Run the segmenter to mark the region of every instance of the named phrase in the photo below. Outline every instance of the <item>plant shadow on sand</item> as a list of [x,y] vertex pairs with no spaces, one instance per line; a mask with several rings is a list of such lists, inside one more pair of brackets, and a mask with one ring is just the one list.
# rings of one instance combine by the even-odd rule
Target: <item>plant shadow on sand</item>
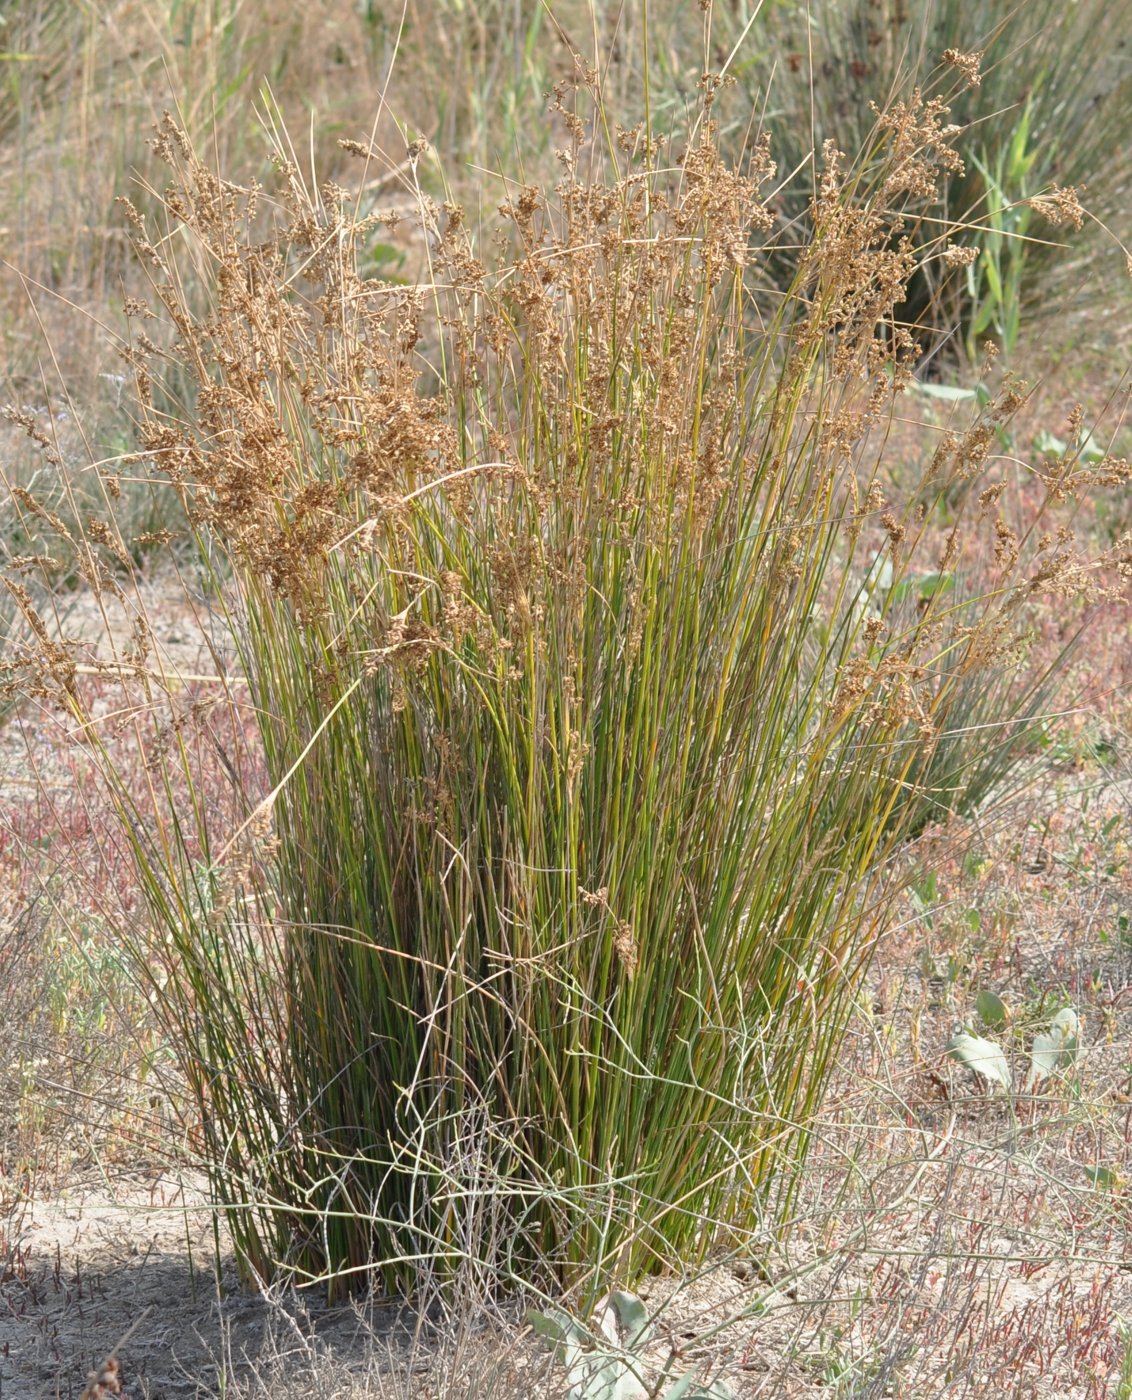
[[173,1179],[135,1174],[114,1181],[72,1186],[57,1199],[37,1201],[24,1222],[13,1261],[0,1284],[0,1393],[5,1397],[75,1396],[118,1337],[126,1337],[119,1354],[125,1394],[156,1400],[210,1394],[274,1370],[312,1369],[317,1358],[332,1358],[335,1371],[344,1374],[373,1364],[375,1354],[399,1355],[412,1334],[396,1306],[327,1306],[314,1295],[284,1298],[242,1290],[231,1256],[221,1257],[218,1275],[211,1215],[198,1191]]

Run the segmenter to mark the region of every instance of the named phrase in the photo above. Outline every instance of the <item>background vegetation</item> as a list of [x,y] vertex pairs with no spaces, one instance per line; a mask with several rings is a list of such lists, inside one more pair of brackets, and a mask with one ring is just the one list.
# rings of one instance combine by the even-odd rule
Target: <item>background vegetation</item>
[[[803,174],[783,191],[782,216],[805,229],[808,197],[816,178],[812,155],[830,138],[857,161],[874,137],[874,108],[908,100],[916,85],[948,102],[949,119],[963,129],[963,164],[949,172],[936,216],[955,225],[982,254],[976,263],[957,267],[938,254],[920,259],[903,315],[922,328],[934,349],[940,336],[954,336],[948,352],[978,362],[981,342],[991,335],[1009,356],[1018,350],[1022,324],[1054,334],[1065,352],[1122,314],[1108,292],[1123,279],[1131,171],[1126,135],[1132,99],[1132,70],[1126,53],[1132,40],[1132,15],[1093,0],[1066,8],[1049,0],[994,0],[977,11],[953,0],[819,0],[768,6],[759,27],[759,40],[735,71],[776,137],[776,152],[784,167]],[[1060,187],[1088,188],[1086,226],[1054,228],[1035,219],[1026,200]],[[946,55],[978,54],[979,77],[975,84]],[[924,230],[933,239],[938,223]]]

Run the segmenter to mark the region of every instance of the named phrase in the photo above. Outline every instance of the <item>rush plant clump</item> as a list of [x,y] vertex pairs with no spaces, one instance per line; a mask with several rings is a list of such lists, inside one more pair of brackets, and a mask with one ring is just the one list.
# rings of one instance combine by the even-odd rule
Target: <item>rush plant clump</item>
[[[552,104],[566,135],[553,188],[506,181],[483,228],[421,187],[427,149],[407,150],[428,265],[408,286],[362,275],[366,247],[396,217],[337,184],[318,184],[276,128],[271,185],[234,185],[211,169],[168,115],[153,144],[170,169],[160,227],[124,205],[154,295],[130,306],[140,464],[178,491],[212,592],[235,634],[240,670],[183,684],[160,663],[144,615],[109,674],[123,689],[112,729],[88,707],[77,673],[16,579],[10,586],[36,637],[12,683],[61,703],[98,759],[142,896],[121,927],[167,1027],[196,1111],[196,1138],[246,1271],[349,1286],[377,1268],[390,1286],[471,1268],[489,1289],[541,1273],[584,1290],[709,1251],[725,1229],[760,1236],[786,1220],[813,1115],[892,891],[888,860],[921,813],[935,747],[960,721],[971,678],[992,678],[1026,651],[1029,611],[1047,595],[1099,597],[1131,562],[1127,538],[1100,559],[1082,559],[1069,533],[1020,536],[1009,522],[991,442],[1021,398],[1010,385],[966,435],[945,440],[914,503],[887,498],[875,446],[918,353],[895,313],[918,261],[905,206],[928,201],[956,160],[946,108],[917,94],[884,116],[865,166],[826,146],[808,246],[785,296],[768,288],[775,159],[765,136],[727,158],[713,118],[719,82],[705,78],[702,110],[678,140],[649,125],[614,127],[595,72],[580,60]],[[195,764],[220,711],[253,723],[266,781],[225,744],[237,808],[203,801]],[[100,595],[128,603],[112,515],[80,543],[83,575]],[[899,590],[903,580],[953,572],[964,532],[996,559],[984,591]],[[1128,472],[1109,458],[1049,483],[1054,497]],[[860,590],[879,560],[891,569],[885,602],[861,607]],[[122,744],[145,753],[146,785],[126,784]],[[967,488],[944,545],[938,512],[958,483]],[[378,151],[352,141],[362,190]],[[161,387],[171,375],[194,391],[179,411]]]

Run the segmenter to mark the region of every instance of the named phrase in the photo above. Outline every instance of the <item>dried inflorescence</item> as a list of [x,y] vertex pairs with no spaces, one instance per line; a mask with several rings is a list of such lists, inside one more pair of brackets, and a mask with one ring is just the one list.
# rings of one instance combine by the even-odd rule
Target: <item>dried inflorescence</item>
[[1025,202],[1050,223],[1056,226],[1067,224],[1076,230],[1080,230],[1084,224],[1085,212],[1081,205],[1077,189],[1071,186],[1062,188],[1055,184],[1048,192],[1031,198]]
[[[148,412],[143,446],[149,459],[182,490],[193,522],[221,532],[245,567],[307,617],[318,616],[323,574],[340,543],[396,537],[412,499],[440,481],[447,507],[459,514],[496,473],[524,456],[491,422],[466,425],[463,440],[453,427],[454,391],[487,383],[512,351],[518,327],[550,402],[570,400],[572,363],[585,346],[586,450],[596,453],[639,430],[643,404],[632,419],[616,409],[614,344],[633,344],[653,378],[650,400],[681,495],[703,515],[728,483],[730,450],[718,437],[733,408],[735,375],[720,374],[696,426],[696,447],[687,447],[689,394],[706,302],[723,278],[742,271],[754,243],[774,222],[758,193],[775,171],[765,137],[755,144],[742,176],[722,160],[709,122],[683,155],[670,190],[648,166],[613,185],[583,182],[572,166],[551,199],[529,185],[507,199],[501,209],[514,227],[519,256],[489,284],[457,206],[419,198],[421,224],[433,242],[441,325],[461,377],[429,395],[418,383],[426,292],[361,278],[357,253],[382,216],[356,217],[345,190],[327,185],[312,195],[291,162],[281,157],[274,216],[264,238],[257,220],[264,195],[219,181],[197,160],[180,128],[166,116],[153,143],[176,176],[164,199],[169,216],[186,227],[217,266],[215,306],[195,312],[172,279],[159,279],[156,290],[179,337],[175,356],[199,380],[193,427]],[[567,442],[562,472],[519,473],[534,507],[569,499],[578,447]],[[142,404],[150,405],[157,346],[139,333],[128,353]],[[631,480],[654,475],[653,460],[629,455],[630,469],[609,509],[634,511],[649,493]],[[501,461],[467,476],[468,432],[487,441]],[[505,571],[495,571],[508,614],[516,595]],[[142,257],[155,245],[138,217],[133,220]],[[637,134],[628,143],[652,160],[658,147]],[[585,129],[567,123],[577,144]]]
[[[743,307],[776,223],[763,195],[777,173],[765,132],[745,150],[741,171],[724,158],[711,111],[722,84],[705,74],[703,115],[686,147],[667,168],[658,162],[665,141],[639,127],[615,133],[624,168],[610,181],[600,161],[578,159],[594,128],[576,115],[581,92],[598,90],[597,75],[580,62],[551,105],[570,136],[560,183],[548,194],[531,184],[511,189],[500,204],[499,266],[489,275],[460,206],[416,193],[420,226],[430,243],[430,283],[405,286],[361,274],[366,239],[403,214],[362,208],[340,184],[307,182],[286,149],[276,151],[276,188],[239,187],[210,172],[179,125],[166,114],[152,144],[172,171],[163,206],[213,272],[211,297],[201,298],[161,251],[168,246],[131,204],[125,209],[168,325],[161,344],[140,328],[155,312],[135,297],[125,306],[137,329],[123,356],[135,372],[144,460],[178,487],[193,525],[221,536],[245,573],[311,624],[328,616],[328,590],[359,561],[376,558],[414,584],[356,588],[380,614],[360,652],[367,665],[418,666],[433,650],[475,637],[477,648],[505,652],[537,623],[548,586],[581,594],[587,537],[600,522],[627,537],[667,532],[670,511],[690,512],[700,528],[761,473],[760,456],[797,462],[793,390],[772,395],[764,415],[750,415],[752,361],[801,394],[820,359],[838,390],[819,405],[822,464],[812,463],[815,502],[841,474],[852,508],[846,524],[854,543],[868,520],[881,528],[897,565],[913,522],[856,487],[854,457],[910,375],[918,345],[897,314],[916,263],[908,227],[960,163],[945,105],[918,92],[878,116],[874,165],[848,173],[836,145],[827,142],[794,297],[753,332]],[[986,472],[996,436],[1024,402],[1024,390],[1008,381],[965,431],[944,433],[920,489],[955,490]],[[420,512],[481,532],[497,509],[512,521],[485,546],[489,597],[445,564],[422,559],[413,522]],[[128,546],[108,521],[88,521],[79,570],[98,589],[129,564]],[[1053,502],[1128,478],[1122,459],[1085,467],[1070,454],[1042,469]],[[766,567],[778,590],[798,586],[808,507],[799,502],[782,525]],[[178,421],[155,406],[154,387],[170,363],[196,381],[193,421]],[[1096,589],[1088,569],[1070,565],[1064,553],[1042,560],[1020,591]],[[1001,513],[994,521],[993,555],[1003,575],[1020,565],[1023,543]],[[1076,220],[1076,192],[1058,189],[1031,202],[1049,218]],[[19,504],[73,546],[67,523],[29,492],[16,489]],[[534,441],[513,410],[537,382],[542,424]],[[951,527],[938,562],[947,571],[962,553],[962,522]],[[33,414],[10,408],[6,413],[49,452],[54,451]],[[976,83],[980,55],[948,51],[944,59]],[[539,518],[577,522],[552,548]],[[976,250],[941,242],[948,265],[969,264]],[[63,654],[55,641],[41,676],[62,680]],[[983,517],[1004,487],[993,483],[979,494]],[[341,143],[366,163],[374,158],[368,142]],[[149,642],[141,636],[130,664],[143,665]]]
[[943,61],[948,65],[959,70],[970,87],[975,88],[981,86],[982,76],[980,70],[981,63],[984,56],[984,51],[966,52],[953,48],[948,48],[943,55]]
[[980,255],[980,249],[973,245],[964,245],[949,243],[944,249],[941,255],[946,266],[950,269],[965,268],[973,265],[978,259]]
[[105,1400],[110,1396],[119,1396],[123,1394],[120,1362],[113,1356],[106,1359],[99,1367],[88,1374],[87,1383],[80,1396],[80,1400]]
[[[769,135],[758,134],[737,166],[724,158],[712,109],[725,83],[704,75],[702,115],[684,149],[662,165],[663,137],[639,127],[615,130],[620,174],[612,180],[592,149],[594,123],[577,115],[587,89],[601,104],[598,75],[580,61],[551,104],[570,137],[557,187],[512,186],[501,203],[497,266],[489,273],[460,205],[414,192],[431,265],[422,285],[390,283],[360,272],[368,238],[403,218],[403,211],[367,210],[339,183],[308,180],[280,145],[273,190],[231,184],[211,172],[169,114],[157,126],[152,147],[172,172],[163,208],[212,273],[208,296],[168,262],[168,240],[125,204],[139,256],[150,264],[166,328],[148,333],[156,314],[136,297],[125,305],[136,331],[123,356],[135,374],[144,460],[179,489],[193,525],[220,537],[246,575],[312,625],[326,619],[338,580],[361,567],[351,589],[373,614],[363,643],[339,635],[333,648],[373,666],[416,669],[433,651],[475,639],[476,651],[504,656],[529,633],[538,641],[547,588],[582,597],[588,538],[609,527],[625,538],[665,538],[673,510],[702,528],[775,462],[774,473],[797,471],[804,455],[797,411],[817,366],[835,387],[816,404],[820,458],[806,462],[807,492],[781,520],[765,568],[778,591],[799,587],[810,512],[841,479],[854,546],[866,525],[882,531],[896,568],[921,536],[928,490],[954,492],[988,472],[996,436],[1024,402],[1024,389],[1008,381],[965,431],[944,433],[921,485],[918,517],[885,504],[874,482],[856,483],[856,455],[909,377],[919,347],[898,313],[917,260],[909,228],[961,164],[945,104],[918,91],[877,116],[875,148],[866,169],[845,171],[845,156],[827,141],[796,286],[784,305],[748,316],[776,223],[764,196],[777,174]],[[114,571],[129,568],[129,547],[109,521],[88,521],[85,541],[33,493],[15,488],[18,503],[80,554],[80,572],[96,589],[115,588]],[[476,582],[420,550],[420,518],[484,535],[485,573]],[[1127,462],[1110,457],[1088,467],[1069,454],[1041,468],[1053,504],[1128,478]],[[1061,552],[1042,557],[1008,600],[1077,588],[1097,597],[1097,570]],[[170,365],[196,382],[194,417],[180,421],[156,406],[155,387]],[[1026,544],[999,506],[989,548],[1003,577],[1021,567]],[[1030,202],[1049,218],[1077,222],[1076,191],[1057,189]],[[65,647],[48,640],[35,686],[65,685]],[[948,572],[963,553],[964,521],[950,527],[937,562]],[[943,59],[977,84],[981,55],[949,50]],[[53,445],[31,413],[6,410],[50,455]],[[748,385],[770,375],[780,388],[754,413]],[[968,265],[977,250],[940,239],[947,265]],[[979,491],[980,521],[999,505],[1002,481]],[[143,667],[150,641],[139,634],[127,662]],[[340,144],[368,164],[375,156],[367,141]],[[521,408],[537,383],[537,414]],[[1119,546],[1102,565],[1125,568]]]

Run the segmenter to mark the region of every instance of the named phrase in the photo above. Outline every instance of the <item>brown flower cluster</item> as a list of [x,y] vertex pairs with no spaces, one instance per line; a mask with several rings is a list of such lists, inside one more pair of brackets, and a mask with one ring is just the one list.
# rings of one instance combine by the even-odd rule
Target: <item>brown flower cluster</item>
[[88,1374],[87,1383],[80,1396],[80,1400],[104,1400],[111,1396],[119,1396],[123,1394],[120,1362],[112,1356],[104,1361],[100,1367]]

